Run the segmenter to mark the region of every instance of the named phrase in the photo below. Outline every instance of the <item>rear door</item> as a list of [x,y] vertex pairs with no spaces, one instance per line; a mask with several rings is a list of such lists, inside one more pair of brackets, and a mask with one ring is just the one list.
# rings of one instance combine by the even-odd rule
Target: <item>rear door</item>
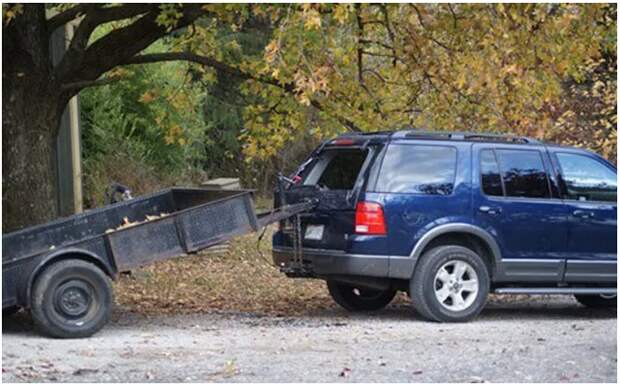
[[[296,203],[308,199],[318,200],[318,206],[310,214],[301,215],[301,234],[304,247],[309,248],[340,250],[347,250],[349,245],[349,235],[354,233],[355,204],[368,173],[369,168],[378,151],[377,146],[348,146],[328,147],[315,156],[304,169],[299,183],[290,187],[285,194],[287,204]],[[284,230],[289,232],[294,229],[291,222],[294,218],[286,222]],[[290,236],[288,244],[293,244]]]
[[499,276],[498,280],[521,282],[558,282],[562,280],[565,258],[564,253],[566,248],[567,216],[566,209],[555,188],[555,179],[550,177],[551,166],[546,149],[542,146],[475,144],[473,147],[475,156],[474,169],[474,216],[478,224],[492,233],[497,239],[502,251],[503,278]]
[[617,251],[617,176],[615,168],[607,162],[593,155],[584,152],[567,149],[553,151],[553,156],[560,175],[561,189],[569,217],[567,248],[567,263],[565,277],[566,282],[587,282],[616,281]]
[[469,190],[465,187],[470,175],[469,162],[469,151],[463,151],[466,144],[441,141],[401,141],[392,142],[387,149],[372,193],[366,193],[365,201],[375,201],[383,205],[384,209],[390,255],[395,256],[409,256],[417,240],[432,227],[447,221],[464,221],[471,212]]

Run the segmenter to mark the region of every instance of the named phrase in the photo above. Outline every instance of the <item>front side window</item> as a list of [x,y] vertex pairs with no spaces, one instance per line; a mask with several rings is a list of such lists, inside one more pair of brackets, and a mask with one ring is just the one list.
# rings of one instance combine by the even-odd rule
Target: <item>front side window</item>
[[457,153],[456,148],[445,146],[410,145],[396,144],[391,144],[387,150],[378,178],[376,190],[380,192],[405,193],[416,193],[434,195],[448,195],[452,193],[456,170],[456,161]]
[[617,190],[617,174],[601,163],[589,157],[581,155],[568,153],[556,153],[557,158],[561,169],[561,174],[566,187],[566,191],[563,196],[568,199],[583,201],[601,201],[616,202]]
[[496,153],[500,168],[502,178],[504,183],[506,196],[511,197],[540,198],[550,198],[550,192],[546,173],[541,155],[539,151],[531,150],[496,150]]

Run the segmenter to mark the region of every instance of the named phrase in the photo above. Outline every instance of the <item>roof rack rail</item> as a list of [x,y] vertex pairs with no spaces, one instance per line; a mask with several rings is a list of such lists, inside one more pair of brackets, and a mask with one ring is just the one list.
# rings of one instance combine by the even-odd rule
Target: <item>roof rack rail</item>
[[488,142],[502,142],[528,144],[539,144],[543,142],[529,137],[512,135],[479,133],[469,132],[453,132],[431,131],[408,130],[404,132],[404,136],[411,138],[422,139],[453,140],[475,141]]

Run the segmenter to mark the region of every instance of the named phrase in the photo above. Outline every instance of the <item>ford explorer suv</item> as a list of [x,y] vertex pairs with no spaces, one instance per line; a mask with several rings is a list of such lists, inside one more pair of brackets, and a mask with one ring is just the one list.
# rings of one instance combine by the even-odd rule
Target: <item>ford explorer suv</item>
[[276,193],[276,206],[316,200],[315,209],[281,222],[273,237],[273,261],[288,277],[323,278],[334,301],[349,311],[378,310],[387,305],[398,291],[407,291],[418,314],[430,320],[444,322],[469,321],[480,313],[490,292],[501,294],[571,294],[583,305],[593,307],[616,307],[617,170],[615,166],[597,154],[581,149],[545,143],[525,137],[496,135],[400,130],[402,131],[347,134],[321,144]]

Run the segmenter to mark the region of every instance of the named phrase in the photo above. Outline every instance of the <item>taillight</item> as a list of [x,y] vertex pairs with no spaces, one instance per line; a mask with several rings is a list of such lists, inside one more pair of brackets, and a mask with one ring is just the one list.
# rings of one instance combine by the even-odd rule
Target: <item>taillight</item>
[[355,220],[355,231],[357,234],[376,235],[386,235],[386,228],[384,214],[382,206],[380,204],[372,202],[359,202],[356,207]]

